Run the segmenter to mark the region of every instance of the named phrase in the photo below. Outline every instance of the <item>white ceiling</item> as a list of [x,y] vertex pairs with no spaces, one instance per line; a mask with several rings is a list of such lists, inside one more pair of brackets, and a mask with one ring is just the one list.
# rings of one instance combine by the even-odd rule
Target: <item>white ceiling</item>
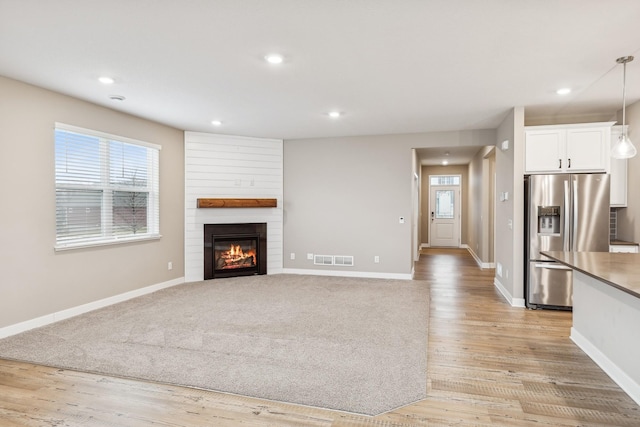
[[[185,130],[273,138],[301,138],[495,128],[513,106],[525,106],[527,123],[549,123],[611,119],[622,103],[622,67],[615,64],[616,57],[640,54],[640,0],[627,0],[135,0],[0,0],[0,74]],[[640,100],[640,56],[627,69],[628,103]],[[264,62],[264,56],[273,51],[285,55],[285,62],[277,67]],[[113,76],[117,81],[108,87],[96,82],[101,75]],[[574,88],[569,96],[559,97],[554,90],[566,86]],[[339,120],[328,117],[326,113],[334,108],[345,113]],[[113,94],[127,97],[123,102],[108,99]],[[225,122],[219,128],[211,125],[213,118]]]

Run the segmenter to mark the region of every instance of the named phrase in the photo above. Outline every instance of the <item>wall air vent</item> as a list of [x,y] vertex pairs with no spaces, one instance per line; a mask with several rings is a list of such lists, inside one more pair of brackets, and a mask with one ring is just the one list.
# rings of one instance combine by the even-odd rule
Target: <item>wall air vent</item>
[[329,255],[314,255],[314,264],[317,265],[333,265],[333,256]]
[[353,266],[354,264],[354,257],[352,256],[334,256],[334,265],[339,266]]

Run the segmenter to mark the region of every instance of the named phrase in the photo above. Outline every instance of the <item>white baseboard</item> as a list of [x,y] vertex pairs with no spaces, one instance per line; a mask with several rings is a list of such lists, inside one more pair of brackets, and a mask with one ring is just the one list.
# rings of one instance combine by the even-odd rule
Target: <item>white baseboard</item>
[[526,307],[525,300],[524,298],[513,298],[512,301],[511,305],[514,307],[520,308],[524,308]]
[[617,384],[640,406],[640,385],[631,378],[586,338],[572,327],[571,332],[570,339],[583,351]]
[[296,269],[284,268],[282,273],[287,274],[316,275],[325,276],[353,277],[368,278],[393,279],[406,280],[412,280],[412,274],[390,273],[367,272],[357,271],[331,270]]
[[513,307],[524,308],[525,306],[525,302],[524,298],[514,298],[511,294],[502,284],[496,276],[494,279],[494,285],[507,302]]
[[467,244],[465,244],[461,245],[462,248],[466,248],[467,250],[474,259],[479,267],[482,268],[482,262],[480,258],[477,255]]
[[11,336],[28,330],[43,326],[101,308],[121,302],[166,288],[185,283],[184,277],[179,278],[138,289],[89,303],[67,309],[5,327],[0,328],[0,338]]
[[421,250],[423,248],[429,248],[430,246],[430,244],[428,243],[421,243],[420,246]]
[[467,244],[463,244],[460,248],[466,248],[481,269],[488,269],[495,268],[495,263],[486,263],[481,260],[477,255]]

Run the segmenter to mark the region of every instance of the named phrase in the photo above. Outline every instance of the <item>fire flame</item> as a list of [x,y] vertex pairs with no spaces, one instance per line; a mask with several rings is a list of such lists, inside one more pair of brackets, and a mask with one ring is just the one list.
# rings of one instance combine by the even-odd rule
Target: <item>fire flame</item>
[[252,266],[256,266],[256,252],[254,249],[250,249],[245,252],[240,245],[231,244],[229,250],[220,252],[219,258],[222,264],[219,268],[227,269],[230,268],[239,268]]

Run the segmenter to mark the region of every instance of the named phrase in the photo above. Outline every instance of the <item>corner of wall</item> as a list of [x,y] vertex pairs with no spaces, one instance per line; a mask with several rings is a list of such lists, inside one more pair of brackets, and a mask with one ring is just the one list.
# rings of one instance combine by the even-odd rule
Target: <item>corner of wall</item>
[[501,282],[500,282],[496,276],[494,279],[494,285],[503,297],[507,303],[509,303],[512,307],[521,308],[525,308],[525,302],[524,298],[515,298]]

